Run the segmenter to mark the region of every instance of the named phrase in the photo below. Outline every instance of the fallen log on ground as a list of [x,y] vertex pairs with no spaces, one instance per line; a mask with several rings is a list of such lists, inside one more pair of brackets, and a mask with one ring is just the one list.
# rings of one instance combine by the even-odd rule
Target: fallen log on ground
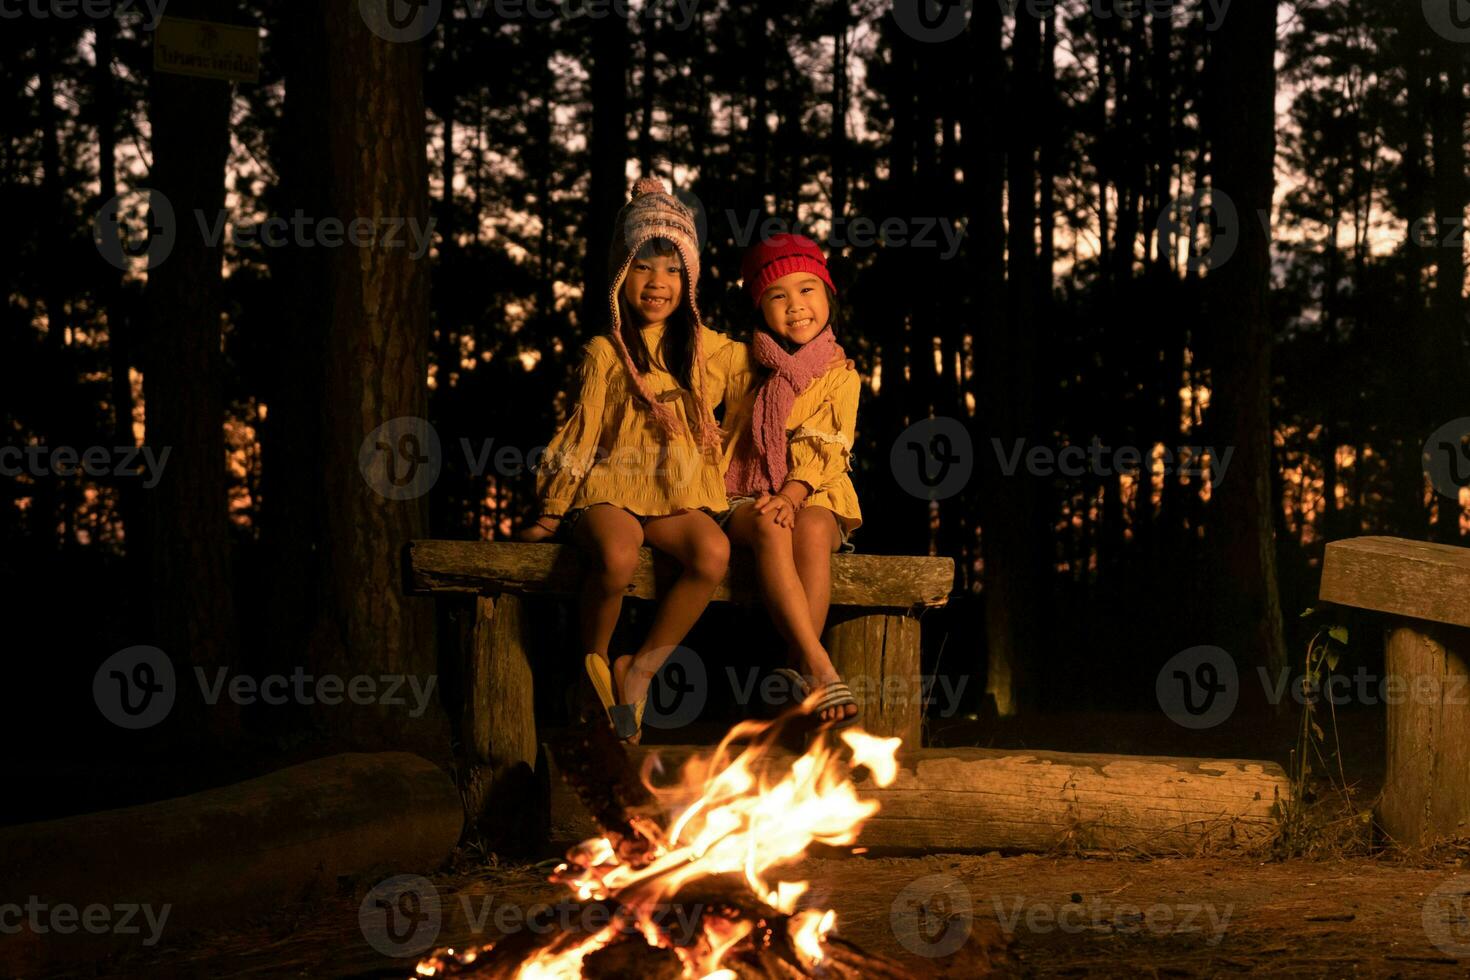
[[20,974],[129,947],[153,947],[190,928],[244,920],[313,897],[335,895],[343,878],[429,871],[443,861],[458,841],[464,813],[451,777],[434,764],[410,752],[344,754],[300,764],[244,782],[175,799],[0,829],[0,902],[21,905],[18,931],[0,930],[0,962]]
[[[1277,833],[1276,803],[1289,796],[1289,781],[1279,765],[1262,761],[1154,757],[968,748],[928,748],[899,752],[900,774],[890,787],[878,789],[859,772],[855,780],[861,796],[879,801],[883,808],[864,825],[858,844],[873,852],[894,854],[1003,851],[1044,852],[1059,848],[1157,855],[1193,855],[1263,848]],[[552,774],[552,842],[563,845],[597,835],[597,828],[554,770]],[[654,777],[656,784],[670,783],[684,762],[709,747],[691,746],[634,747],[629,753],[640,762],[656,752],[665,772]],[[764,762],[770,773],[790,764],[792,756],[777,753]]]

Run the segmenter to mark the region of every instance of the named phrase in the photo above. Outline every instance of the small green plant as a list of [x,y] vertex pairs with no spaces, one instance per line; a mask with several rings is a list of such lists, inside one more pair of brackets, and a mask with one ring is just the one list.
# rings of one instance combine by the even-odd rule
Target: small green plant
[[[1342,754],[1333,700],[1320,695],[1347,649],[1350,634],[1346,626],[1328,622],[1317,629],[1308,641],[1300,680],[1302,714],[1288,769],[1291,785],[1291,798],[1281,801],[1278,813],[1282,825],[1277,846],[1278,856],[1312,856],[1355,849],[1365,841],[1372,814],[1356,810],[1342,764]],[[1331,729],[1331,753],[1336,761],[1336,774],[1324,750],[1329,740],[1323,722]],[[1302,619],[1317,615],[1318,611],[1310,607],[1301,614]],[[1320,714],[1324,701],[1326,705],[1325,718]]]

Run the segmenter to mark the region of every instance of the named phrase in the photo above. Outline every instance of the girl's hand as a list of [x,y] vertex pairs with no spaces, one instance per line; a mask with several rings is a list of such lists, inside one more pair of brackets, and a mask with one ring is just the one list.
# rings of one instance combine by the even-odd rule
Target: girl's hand
[[516,540],[531,543],[546,541],[554,536],[560,519],[551,517],[542,517],[534,523],[519,530],[514,536]]
[[855,363],[851,358],[841,357],[836,357],[825,366],[824,373],[843,368],[851,369],[855,369]]
[[763,515],[769,512],[773,512],[775,522],[778,526],[788,528],[794,527],[795,515],[795,509],[790,499],[779,494],[763,494],[759,497],[754,505],[757,513]]

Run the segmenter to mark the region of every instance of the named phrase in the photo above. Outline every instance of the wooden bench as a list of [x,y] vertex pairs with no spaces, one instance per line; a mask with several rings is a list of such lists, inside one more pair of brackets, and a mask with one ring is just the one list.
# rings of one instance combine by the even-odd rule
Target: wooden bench
[[[405,591],[419,595],[469,594],[475,597],[474,627],[462,654],[463,699],[460,724],[460,783],[469,825],[486,827],[489,807],[497,800],[522,799],[533,790],[537,745],[530,652],[534,645],[523,610],[522,596],[575,596],[582,582],[581,556],[575,547],[539,543],[415,540],[406,547]],[[834,555],[832,559],[832,598],[825,643],[836,667],[846,679],[864,679],[855,691],[862,703],[864,729],[876,734],[901,736],[912,747],[920,742],[923,701],[918,613],[946,603],[955,577],[952,558],[914,556]],[[677,572],[675,565],[645,548],[626,595],[655,600]],[[759,597],[750,562],[736,562],[711,601],[757,606]]]
[[1378,821],[1398,844],[1420,848],[1439,840],[1470,837],[1470,666],[1470,549],[1389,537],[1360,537],[1327,544],[1319,597],[1337,604],[1388,614],[1385,655],[1387,718],[1387,765]]

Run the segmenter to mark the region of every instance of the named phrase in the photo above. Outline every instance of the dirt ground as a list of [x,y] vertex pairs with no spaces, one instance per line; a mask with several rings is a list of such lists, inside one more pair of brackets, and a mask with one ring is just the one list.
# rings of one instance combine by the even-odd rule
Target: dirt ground
[[[863,947],[918,965],[939,963],[953,977],[978,975],[975,946],[990,946],[998,976],[1229,977],[1248,975],[1303,977],[1466,977],[1470,969],[1470,861],[1452,859],[1432,869],[1378,859],[1265,861],[1239,858],[1126,860],[992,854],[891,858],[845,857],[808,860],[787,875],[813,882],[806,903],[837,909],[837,933]],[[411,977],[416,957],[384,955],[399,950],[359,917],[363,888],[300,918],[193,937],[184,945],[126,957],[94,975],[172,977]],[[545,866],[481,866],[432,879],[441,899],[441,925],[430,938],[436,946],[491,942],[499,935],[496,919],[514,931],[522,918],[551,923],[566,893],[544,881]]]

